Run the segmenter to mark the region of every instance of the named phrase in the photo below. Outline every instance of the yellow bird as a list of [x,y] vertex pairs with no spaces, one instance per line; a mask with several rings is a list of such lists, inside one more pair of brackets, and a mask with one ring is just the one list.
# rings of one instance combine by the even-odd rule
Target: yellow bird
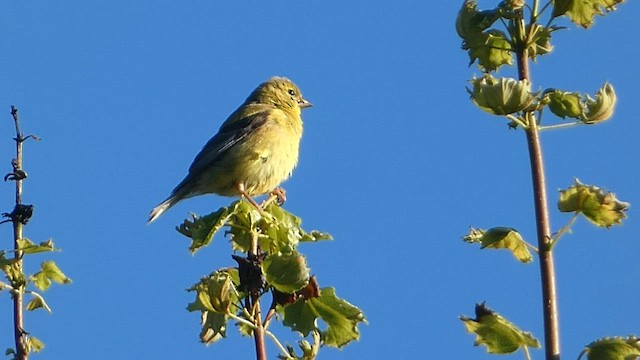
[[251,196],[264,194],[273,190],[290,176],[298,161],[300,142],[303,130],[303,123],[301,117],[301,109],[313,106],[302,95],[298,87],[289,79],[282,77],[273,77],[256,88],[239,108],[230,115],[221,126],[217,134],[212,137],[195,158],[189,169],[188,175],[175,188],[167,199],[152,210],[148,222],[152,222],[172,206],[184,199],[203,194],[212,193],[224,196],[243,196],[253,204],[258,206]]

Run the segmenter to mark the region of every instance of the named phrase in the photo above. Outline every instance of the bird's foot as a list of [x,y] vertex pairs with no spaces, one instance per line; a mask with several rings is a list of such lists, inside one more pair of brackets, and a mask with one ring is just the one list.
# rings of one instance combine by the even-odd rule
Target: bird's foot
[[278,206],[282,206],[286,201],[286,191],[285,189],[281,187],[277,187],[269,193],[270,197],[264,202],[267,203],[274,200]]

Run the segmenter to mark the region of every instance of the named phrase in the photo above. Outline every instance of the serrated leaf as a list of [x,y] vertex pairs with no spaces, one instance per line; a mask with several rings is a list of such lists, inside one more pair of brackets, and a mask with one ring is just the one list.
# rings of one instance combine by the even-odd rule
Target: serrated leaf
[[18,249],[22,251],[27,254],[32,254],[44,252],[50,252],[55,250],[52,239],[50,239],[41,243],[37,245],[26,238],[22,238],[17,241],[18,245]]
[[186,220],[175,229],[185,236],[191,238],[191,243],[188,250],[193,254],[200,249],[210,244],[214,236],[227,221],[231,213],[235,210],[236,202],[229,207],[222,207],[218,210],[205,216],[198,216],[194,214],[191,215],[191,220]]
[[47,290],[50,286],[52,281],[61,284],[67,284],[71,283],[71,279],[66,276],[59,268],[54,261],[46,261],[41,264],[41,270],[32,276],[32,280],[37,288],[41,290]]
[[575,179],[575,184],[567,189],[560,191],[560,198],[558,202],[558,207],[561,212],[578,212],[583,214],[589,221],[598,226],[603,227],[610,227],[616,224],[620,224],[626,216],[626,212],[631,204],[617,200],[615,193],[607,192],[595,186],[591,186],[583,184],[577,179]]
[[309,268],[307,267],[306,260],[303,256],[296,252],[288,254],[272,254],[266,257],[262,264],[262,270],[265,275],[268,284],[272,286],[279,291],[285,293],[293,293],[305,287],[309,282]]
[[[576,24],[585,28],[590,27],[593,23],[596,15],[604,15],[609,12],[615,10],[615,6],[624,0],[572,0],[568,8],[563,14],[569,17],[570,20]],[[563,8],[566,6],[564,3]]]
[[610,337],[597,340],[586,346],[583,352],[587,354],[587,360],[629,360],[640,359],[640,338],[634,336],[630,336],[625,338],[619,337]]
[[[361,310],[344,300],[336,297],[334,289],[330,287],[321,289],[319,297],[308,299],[301,298],[292,304],[284,307],[284,315],[283,324],[300,333],[306,337],[311,331],[320,330],[321,336],[325,345],[339,348],[354,340],[359,339],[358,323],[367,322]],[[316,322],[319,317],[327,326],[324,331],[318,328]]]
[[475,312],[477,318],[473,319],[460,315],[460,319],[464,324],[466,331],[476,334],[475,346],[484,345],[489,353],[496,354],[504,354],[513,353],[521,347],[531,347],[540,348],[540,343],[531,333],[523,331],[500,315],[486,307],[484,303],[476,305]]
[[532,262],[532,256],[528,248],[526,243],[520,234],[515,229],[506,227],[495,227],[488,230],[470,228],[470,232],[462,238],[463,240],[470,243],[478,242],[482,244],[481,248],[502,249],[509,249],[515,258],[524,263]]
[[470,38],[466,39],[463,43],[463,49],[468,51],[470,61],[469,66],[477,60],[480,67],[486,73],[497,70],[500,66],[513,64],[513,60],[512,47],[505,33],[498,30],[492,29]]

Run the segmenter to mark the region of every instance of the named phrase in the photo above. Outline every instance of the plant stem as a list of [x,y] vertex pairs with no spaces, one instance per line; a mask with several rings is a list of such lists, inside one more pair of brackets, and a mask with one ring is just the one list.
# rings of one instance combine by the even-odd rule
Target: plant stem
[[[547,360],[560,360],[559,328],[554,260],[551,248],[552,239],[551,235],[543,158],[535,113],[531,111],[524,114],[528,124],[526,132],[532,176],[537,232],[541,278],[545,340],[545,352]],[[525,26],[522,11],[520,11],[518,27],[516,54],[518,73],[520,80],[527,80],[531,83],[528,58],[527,43],[524,32]]]
[[[13,302],[14,324],[14,336],[16,355],[16,360],[28,360],[28,354],[26,340],[26,333],[24,330],[24,319],[23,314],[24,284],[19,284],[12,293]],[[11,114],[13,118],[17,136],[13,139],[16,141],[16,157],[13,162],[14,174],[18,174],[22,169],[22,144],[25,139],[20,129],[18,110],[15,106],[11,106]],[[14,259],[19,272],[22,273],[23,263],[22,258],[24,253],[19,250],[19,240],[23,238],[23,223],[13,218],[14,252]],[[15,201],[16,205],[22,204],[22,177],[17,175],[14,179],[16,184]]]
[[[251,311],[255,327],[253,333],[257,360],[266,360],[265,330],[261,318],[260,295],[259,293],[252,293],[250,296]],[[252,232],[252,235],[249,253],[249,258],[253,257],[257,259],[259,255],[258,236],[257,232]]]
[[254,335],[256,354],[257,360],[266,360],[267,358],[266,354],[265,337],[265,330],[262,324],[260,308],[260,303],[259,296],[252,296],[253,316],[254,316],[256,328],[253,330]]

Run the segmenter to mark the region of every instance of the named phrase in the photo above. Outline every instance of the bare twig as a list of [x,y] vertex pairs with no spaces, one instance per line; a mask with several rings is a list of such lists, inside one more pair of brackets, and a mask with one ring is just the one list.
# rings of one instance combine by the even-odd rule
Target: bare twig
[[[25,288],[25,283],[19,284],[13,284],[14,290],[12,293],[14,313],[14,336],[16,355],[17,360],[28,360],[27,334],[24,329],[23,305]],[[18,109],[14,106],[11,106],[11,114],[15,125],[16,135],[14,139],[16,142],[16,158],[12,160],[13,174],[27,174],[22,170],[23,166],[22,145],[25,139],[21,131],[18,113]],[[23,253],[19,249],[19,242],[23,237],[23,223],[12,217],[14,238],[14,258],[19,272],[22,272],[23,263],[22,259]],[[25,177],[17,176],[11,179],[15,182],[15,201],[16,207],[22,205],[22,181]]]

